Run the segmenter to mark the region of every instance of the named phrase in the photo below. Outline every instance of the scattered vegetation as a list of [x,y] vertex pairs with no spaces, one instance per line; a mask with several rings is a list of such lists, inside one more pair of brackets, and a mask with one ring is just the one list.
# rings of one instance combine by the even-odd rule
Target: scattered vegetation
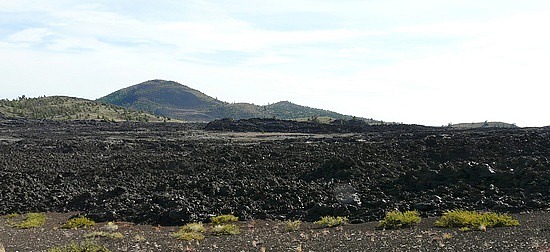
[[238,226],[234,224],[224,224],[222,225],[215,225],[212,229],[212,234],[217,236],[224,235],[235,235],[240,233],[240,230]]
[[17,99],[11,100],[4,99],[0,100],[0,114],[13,117],[21,117],[37,119],[62,120],[95,120],[118,121],[127,121],[156,122],[164,121],[168,118],[156,116],[140,111],[128,109],[110,104],[103,104],[98,102],[72,97],[56,96],[29,98],[22,96]]
[[120,239],[124,238],[124,235],[122,233],[118,232],[111,232],[99,231],[95,231],[84,235],[83,237],[86,238],[91,238],[102,237],[114,239]]
[[502,214],[490,212],[483,212],[460,210],[452,210],[444,213],[442,217],[435,221],[435,226],[442,227],[456,227],[461,228],[462,231],[477,230],[484,230],[489,227],[496,227],[515,226],[519,225],[519,221],[506,214]]
[[293,220],[288,220],[284,222],[283,221],[282,227],[283,225],[283,230],[287,232],[291,232],[299,230],[300,227],[302,223],[300,220],[291,221]]
[[237,222],[239,218],[231,214],[226,214],[228,215],[223,215],[215,216],[211,218],[211,222],[214,224],[224,224],[226,223]]
[[411,227],[421,222],[420,214],[416,211],[407,211],[403,212],[397,211],[391,211],[385,214],[384,219],[380,221],[378,227],[386,229],[395,229],[407,227]]
[[206,229],[202,223],[198,222],[193,222],[195,223],[189,223],[185,225],[180,228],[180,231],[187,232],[192,232],[203,233],[207,230]]
[[205,237],[203,233],[207,230],[206,229],[202,223],[190,223],[181,227],[177,232],[173,233],[173,236],[180,240],[184,240],[188,241],[195,240],[203,240]]
[[348,218],[344,217],[323,216],[319,221],[314,222],[314,223],[323,227],[333,227],[343,225],[347,223],[348,222]]
[[[12,117],[23,117],[37,119],[64,120],[94,120],[155,122],[178,121],[166,116],[188,120],[195,120],[202,121],[206,118],[232,118],[236,119],[251,118],[272,118],[327,123],[335,119],[351,120],[353,117],[326,110],[302,106],[286,101],[279,102],[263,106],[256,105],[249,103],[227,103],[175,82],[159,80],[153,80],[122,89],[94,101],[72,97],[54,96],[31,98],[23,96],[13,100],[0,99],[0,114]],[[363,119],[370,124],[378,124],[382,122],[371,119]],[[162,115],[158,114],[162,110]]]
[[95,226],[96,223],[92,220],[86,217],[77,217],[69,220],[61,227],[67,229],[72,229],[85,228]]
[[42,213],[29,213],[24,216],[24,220],[20,222],[11,224],[15,227],[25,229],[33,228],[43,226],[45,223],[46,219],[46,215]]
[[67,245],[60,247],[54,247],[47,250],[49,252],[110,252],[110,250],[105,247],[105,246],[97,244],[96,242],[88,240],[79,243],[73,242],[72,242]]
[[281,119],[298,119],[313,122],[323,123],[324,122],[328,122],[334,119],[344,119],[348,120],[353,117],[340,114],[335,112],[322,109],[313,108],[305,106],[298,105],[287,101],[282,101],[276,103],[260,107],[269,112],[269,114],[273,117]]

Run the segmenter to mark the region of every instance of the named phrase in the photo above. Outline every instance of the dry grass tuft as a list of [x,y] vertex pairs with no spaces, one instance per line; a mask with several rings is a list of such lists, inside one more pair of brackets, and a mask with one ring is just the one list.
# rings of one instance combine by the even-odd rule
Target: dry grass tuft
[[59,247],[54,247],[47,250],[49,252],[111,252],[106,247],[98,244],[93,241],[91,241],[87,240],[79,243],[72,242],[67,245]]
[[240,230],[238,226],[233,224],[224,224],[222,225],[215,225],[212,229],[212,234],[217,236],[224,235],[233,235],[240,234]]
[[302,223],[300,220],[290,221],[292,220],[288,220],[282,223],[282,227],[285,232],[292,232],[297,231],[299,230]]
[[237,222],[239,218],[231,214],[226,214],[228,215],[222,215],[216,216],[211,218],[211,222],[214,224],[218,225],[219,224],[224,224],[226,223]]

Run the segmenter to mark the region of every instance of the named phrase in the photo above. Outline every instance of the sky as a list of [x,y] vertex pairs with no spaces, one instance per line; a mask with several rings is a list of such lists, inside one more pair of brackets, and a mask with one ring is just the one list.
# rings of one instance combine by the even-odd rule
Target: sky
[[287,100],[301,105],[332,110],[340,113],[386,121],[437,126],[465,122],[502,121],[522,126],[550,126],[550,1],[544,0],[328,0],[272,1],[250,0],[215,1],[203,0],[156,0],[54,1],[0,0],[0,98],[14,99],[21,96],[65,95],[90,99],[96,99],[122,88],[153,79],[162,79],[176,81],[226,102],[248,102],[261,105]]

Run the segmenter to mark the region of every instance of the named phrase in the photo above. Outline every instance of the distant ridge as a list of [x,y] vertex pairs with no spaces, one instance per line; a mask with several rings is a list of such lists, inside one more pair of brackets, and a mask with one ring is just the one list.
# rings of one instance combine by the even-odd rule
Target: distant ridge
[[0,100],[0,115],[7,117],[19,118],[42,119],[62,121],[67,120],[96,120],[119,121],[161,122],[170,120],[170,118],[162,117],[139,111],[132,110],[122,107],[110,104],[104,104],[93,101],[80,98],[61,96],[54,96],[31,98],[27,98],[23,96],[14,100]]
[[502,122],[490,122],[487,121],[483,122],[463,123],[454,124],[450,124],[447,126],[454,128],[468,129],[473,128],[517,128],[519,127],[514,124],[513,124]]
[[[174,118],[186,121],[201,121],[206,122],[224,118],[240,119],[259,118],[272,118],[292,120],[320,120],[351,119],[356,117],[349,116],[326,110],[307,107],[299,105],[286,101],[278,102],[273,104],[262,106],[246,103],[229,103],[218,100],[192,88],[173,81],[159,80],[151,80],[122,89],[95,100],[102,103],[112,104],[136,110],[146,111],[152,114]],[[371,119],[358,118],[364,120],[369,123],[381,123]]]

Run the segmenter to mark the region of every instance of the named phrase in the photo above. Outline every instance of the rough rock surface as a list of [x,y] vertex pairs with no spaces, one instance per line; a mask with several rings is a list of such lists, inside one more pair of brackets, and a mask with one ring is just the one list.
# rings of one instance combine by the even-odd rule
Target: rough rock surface
[[311,133],[315,133],[319,134],[324,133],[350,133],[373,132],[379,131],[414,130],[421,130],[432,129],[429,127],[418,125],[404,125],[400,124],[378,125],[370,125],[360,120],[336,120],[329,124],[301,121],[303,122],[287,120],[256,118],[236,120],[225,118],[227,119],[216,120],[209,123],[205,126],[205,130],[214,131],[250,132],[278,132]]
[[550,128],[457,130],[401,125],[367,127],[363,132],[343,131],[336,133],[311,134],[312,130],[281,130],[287,133],[238,133],[205,131],[202,124],[150,123],[60,122],[22,120],[2,118],[0,124],[0,215],[15,212],[44,211],[81,211],[97,221],[120,220],[144,223],[175,225],[190,221],[205,221],[210,215],[232,212],[243,219],[275,219],[298,218],[312,221],[324,215],[346,215],[352,223],[379,220],[387,210],[402,210],[417,209],[424,215],[433,215],[445,210],[457,208],[518,212],[533,209],[548,209],[550,205]]

